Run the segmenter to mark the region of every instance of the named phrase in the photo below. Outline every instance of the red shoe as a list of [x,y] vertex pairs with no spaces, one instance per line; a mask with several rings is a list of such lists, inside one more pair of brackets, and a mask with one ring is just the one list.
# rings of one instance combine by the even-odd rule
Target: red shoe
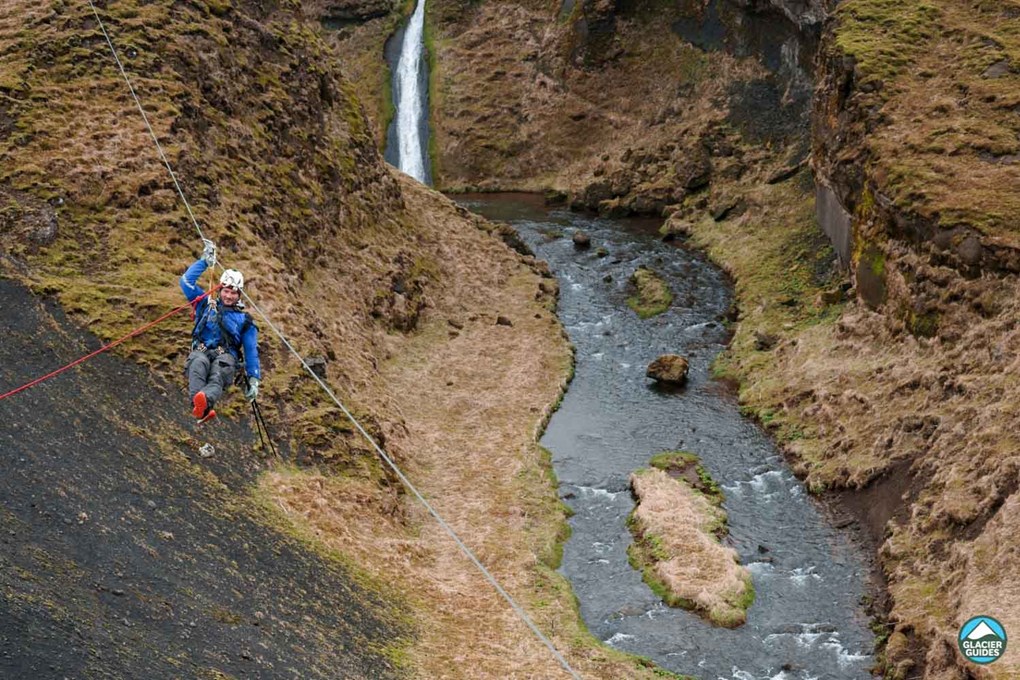
[[201,420],[206,416],[208,410],[208,405],[206,395],[200,391],[193,398],[193,406],[192,413],[194,417]]
[[209,409],[208,413],[205,416],[198,420],[198,424],[203,424],[215,418],[217,414],[214,409]]

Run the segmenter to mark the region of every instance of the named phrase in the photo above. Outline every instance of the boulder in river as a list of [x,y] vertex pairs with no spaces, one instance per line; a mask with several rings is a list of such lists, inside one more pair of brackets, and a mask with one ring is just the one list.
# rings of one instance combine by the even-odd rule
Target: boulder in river
[[683,384],[686,380],[688,375],[689,365],[688,360],[681,356],[673,354],[668,354],[660,356],[647,367],[646,376],[652,378],[658,382],[670,384]]
[[579,249],[586,249],[590,247],[591,243],[591,239],[589,235],[582,231],[576,231],[572,238],[574,246]]
[[673,295],[666,281],[654,271],[642,265],[630,276],[630,282],[637,294],[627,298],[628,305],[643,319],[665,312],[673,302]]

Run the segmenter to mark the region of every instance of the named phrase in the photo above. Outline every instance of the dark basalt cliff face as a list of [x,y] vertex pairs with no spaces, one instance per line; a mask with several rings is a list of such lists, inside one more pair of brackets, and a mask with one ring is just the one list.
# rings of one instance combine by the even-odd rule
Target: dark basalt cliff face
[[596,67],[619,56],[622,51],[616,32],[618,5],[617,0],[581,0],[574,11],[572,22],[574,45],[571,51],[571,61],[576,65],[583,67]]
[[832,4],[834,0],[733,0],[738,4],[752,11],[779,11],[791,21],[802,28],[817,27],[821,25],[828,13],[828,6]]
[[360,24],[373,19],[384,17],[396,9],[396,3],[392,0],[303,0],[302,6],[306,14],[320,21],[325,25],[333,27],[340,27],[350,24]]

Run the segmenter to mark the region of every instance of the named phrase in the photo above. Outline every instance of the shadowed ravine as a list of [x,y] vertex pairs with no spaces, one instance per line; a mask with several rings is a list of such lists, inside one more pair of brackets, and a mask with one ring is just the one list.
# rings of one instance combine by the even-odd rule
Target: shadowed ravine
[[[724,275],[700,254],[661,242],[650,225],[593,218],[564,212],[550,212],[519,197],[472,197],[463,198],[464,205],[493,219],[510,221],[539,258],[546,259],[561,283],[559,315],[577,349],[576,374],[560,409],[553,417],[541,444],[551,450],[562,497],[575,512],[562,566],[579,599],[584,620],[595,635],[617,648],[649,657],[668,669],[702,678],[752,679],[867,678],[873,640],[861,602],[869,575],[866,563],[848,537],[832,529],[761,430],[740,414],[736,401],[724,386],[710,379],[709,364],[724,347],[728,333],[722,323],[732,295]],[[731,630],[714,627],[695,614],[665,606],[628,563],[626,550],[631,538],[624,521],[633,507],[627,476],[658,452],[676,449],[693,450],[723,488],[730,529],[729,541],[751,572],[757,596],[744,626]],[[675,302],[667,313],[642,321],[626,306],[627,277],[642,263],[665,275],[674,293]],[[690,382],[682,391],[657,390],[645,376],[646,364],[667,351],[690,357]],[[592,249],[576,251],[570,237],[579,228],[592,235]],[[607,257],[598,257],[599,246],[609,249]]]

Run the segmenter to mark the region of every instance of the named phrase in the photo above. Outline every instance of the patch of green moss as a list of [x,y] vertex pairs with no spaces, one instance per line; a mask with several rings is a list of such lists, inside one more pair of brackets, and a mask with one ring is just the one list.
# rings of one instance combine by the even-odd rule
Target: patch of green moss
[[836,34],[837,46],[846,53],[853,56],[862,82],[876,79],[890,82],[913,62],[913,56],[924,50],[927,43],[939,34],[940,9],[931,2],[903,2],[899,0],[847,0],[837,6],[836,15],[839,24]]
[[643,320],[667,311],[673,300],[673,295],[668,285],[662,277],[650,269],[642,266],[635,271],[630,280],[636,291],[635,295],[628,297],[627,303]]
[[744,588],[741,595],[728,602],[729,608],[714,608],[709,614],[709,618],[718,625],[728,628],[733,628],[743,624],[746,620],[746,613],[756,598],[756,593],[749,575],[744,576]]
[[667,451],[654,455],[649,462],[651,466],[668,472],[673,471],[682,471],[692,464],[696,464],[700,462],[700,458],[695,454],[687,451]]
[[912,312],[908,314],[907,323],[907,327],[914,336],[930,338],[937,335],[940,318],[939,312],[929,312],[919,314]]
[[885,276],[886,257],[884,251],[875,245],[869,244],[864,247],[857,260],[856,275],[859,296],[872,308],[876,309],[885,303],[887,295]]
[[210,13],[221,18],[230,10],[232,6],[231,0],[205,0],[205,3]]
[[[693,453],[685,451],[668,451],[654,455],[649,463],[652,467],[662,470],[674,477],[679,479],[693,490],[708,499],[712,504],[717,506],[721,505],[724,499],[721,489],[718,484],[701,464],[700,457]],[[713,527],[711,531],[725,530],[725,520],[717,527]],[[635,474],[641,474],[640,470]]]
[[218,622],[223,624],[235,626],[243,623],[243,617],[236,613],[221,607],[213,607],[210,613],[213,619]]
[[523,497],[535,497],[534,508],[529,512],[529,516],[534,515],[534,531],[529,532],[538,537],[539,543],[536,552],[541,563],[553,571],[561,566],[564,546],[572,532],[568,519],[573,513],[572,509],[561,500],[555,492],[559,484],[552,462],[552,453],[544,447],[538,446],[540,458],[538,467],[522,469],[520,480],[523,486],[521,493]]
[[[436,118],[438,107],[432,98],[441,96],[441,77],[437,46],[437,30],[427,10],[426,11],[423,24],[423,49],[428,69],[429,81],[429,95],[427,99],[429,107],[428,116],[430,132],[437,130]],[[433,185],[441,186],[440,178],[441,176],[439,152],[435,132],[428,135],[428,155],[430,162]]]

